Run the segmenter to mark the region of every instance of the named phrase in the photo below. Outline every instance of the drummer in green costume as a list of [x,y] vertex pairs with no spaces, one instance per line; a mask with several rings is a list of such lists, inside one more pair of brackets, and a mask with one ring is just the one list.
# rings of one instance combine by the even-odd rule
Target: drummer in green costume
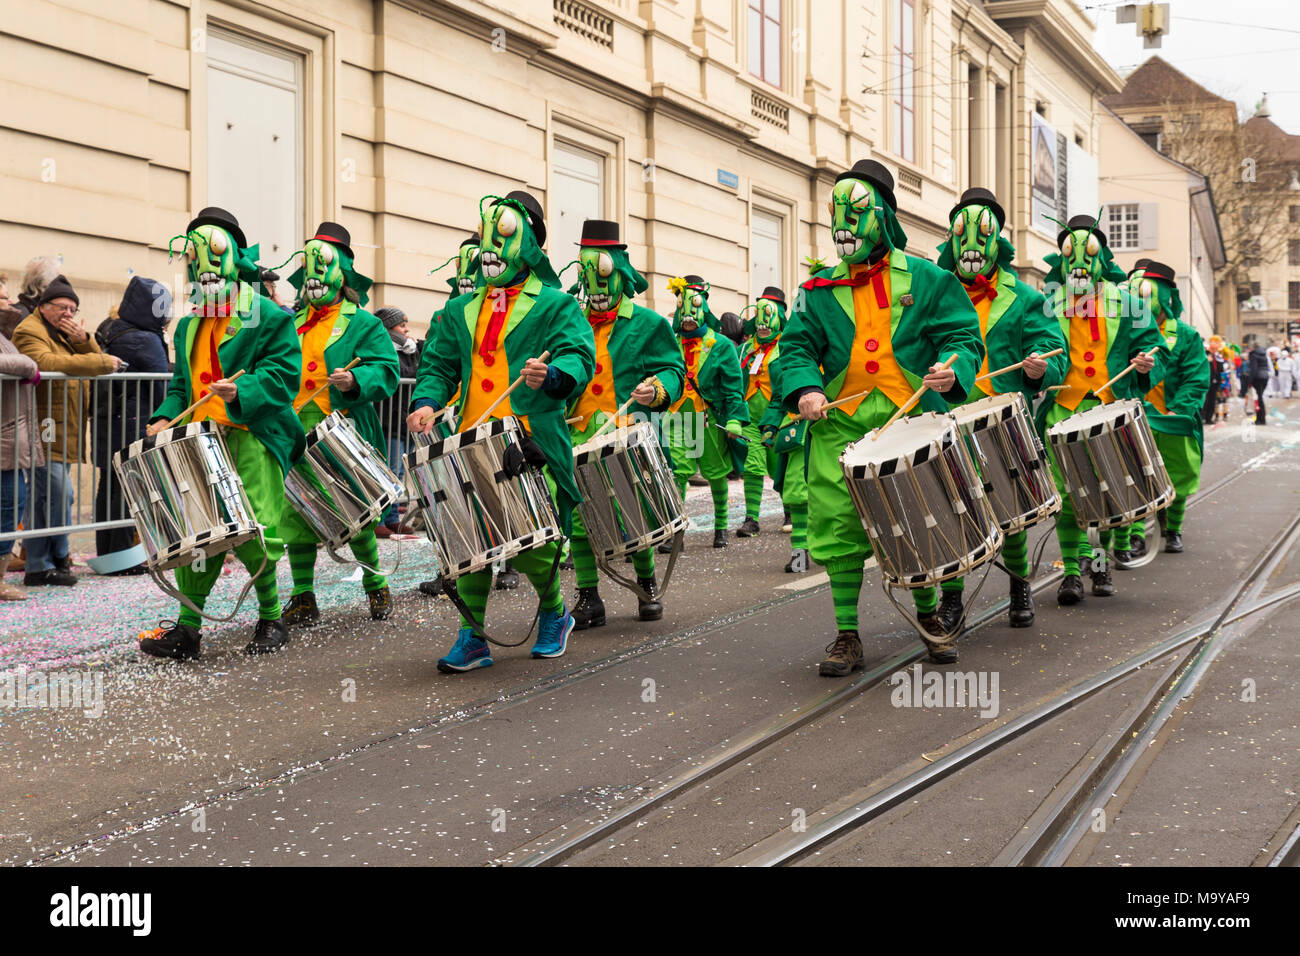
[[[1025,362],[1022,368],[973,385],[963,405],[997,394],[1021,391],[1029,408],[1036,394],[1062,383],[1068,370],[1067,346],[1057,322],[1044,307],[1044,295],[1018,279],[1012,267],[1015,257],[1014,246],[1000,234],[1005,226],[1005,212],[991,191],[977,187],[966,190],[949,214],[950,228],[947,240],[938,247],[938,265],[954,274],[961,282],[978,315],[986,353],[977,378],[994,370]],[[1005,535],[1002,560],[1013,576],[1010,583],[1009,623],[1013,627],[1029,627],[1035,621],[1032,593],[1027,579],[1030,571],[1026,530]],[[940,617],[951,632],[957,629],[965,616],[962,598],[964,579],[958,577],[941,583]],[[1046,360],[1038,356],[1059,349],[1063,353]]]
[[[965,400],[984,354],[976,313],[957,278],[926,260],[905,255],[906,237],[897,221],[892,175],[879,162],[863,160],[837,178],[830,201],[832,235],[842,261],[833,271],[823,272],[804,283],[783,336],[775,371],[785,410],[799,412],[810,421],[806,448],[809,495],[809,543],[812,560],[824,566],[830,578],[838,632],[818,670],[824,676],[843,676],[865,665],[858,630],[858,602],[870,545],[838,460],[845,447],[886,422],[923,382],[930,388],[914,411],[942,411]],[[939,620],[934,588],[912,590],[919,621],[933,660],[955,662],[957,648]],[[867,395],[829,411],[823,408],[830,400],[863,392]],[[951,356],[957,357],[950,368],[940,367]]]
[[[678,297],[672,328],[678,339],[686,374],[684,393],[670,406],[670,414],[664,422],[666,442],[679,489],[684,497],[688,483],[697,469],[708,482],[714,506],[714,548],[727,547],[728,499],[727,477],[733,469],[743,472],[745,452],[740,440],[744,425],[749,422],[738,354],[731,340],[717,333],[720,326],[708,307],[709,286],[698,274],[671,279],[668,289]],[[659,545],[660,553],[669,553],[669,543]]]
[[737,537],[752,537],[760,532],[758,521],[765,477],[773,476],[777,468],[776,454],[769,443],[765,446],[759,424],[767,413],[773,397],[771,364],[779,355],[779,339],[786,320],[786,300],[782,289],[769,285],[753,304],[753,314],[745,322],[744,327],[747,338],[741,349],[740,361],[750,422],[743,429],[743,436],[748,443],[743,473],[746,517],[736,532]]
[[[303,451],[304,437],[290,406],[300,378],[300,356],[291,315],[254,290],[260,279],[256,246],[250,248],[235,217],[223,209],[209,206],[190,222],[183,237],[193,312],[179,321],[175,336],[176,362],[165,401],[155,410],[147,431],[154,436],[198,398],[207,398],[191,415],[190,421],[210,420],[220,425],[256,520],[264,526],[265,549],[255,539],[233,550],[252,576],[260,617],[246,654],[274,653],[289,642],[289,634],[282,621],[275,569],[283,547],[277,528],[284,507],[284,476]],[[201,614],[182,604],[174,625],[140,635],[140,651],[151,656],[186,660],[199,657]],[[176,569],[177,587],[190,603],[201,610],[222,569],[224,555]]]
[[[1166,553],[1183,552],[1182,529],[1188,497],[1198,491],[1204,446],[1201,410],[1210,386],[1210,368],[1201,336],[1193,327],[1180,320],[1183,308],[1174,270],[1164,263],[1146,260],[1130,274],[1129,291],[1148,303],[1169,351],[1163,380],[1145,395],[1144,405],[1157,446],[1175,489],[1176,498],[1159,516],[1164,532]],[[1130,548],[1128,554],[1116,553],[1117,562],[1138,559],[1146,554],[1145,521],[1137,521],[1131,527]]]
[[[1061,388],[1040,404],[1035,417],[1040,434],[1055,424],[1099,404],[1127,398],[1141,399],[1164,375],[1163,340],[1145,305],[1116,284],[1126,278],[1116,265],[1095,217],[1083,215],[1072,217],[1056,238],[1061,253],[1047,256],[1049,305],[1067,342],[1070,365]],[[1081,573],[1091,573],[1093,595],[1110,597],[1116,590],[1103,553],[1095,553],[1076,520],[1074,506],[1054,457],[1049,451],[1052,473],[1062,497],[1062,509],[1055,522],[1065,573],[1057,595],[1059,605],[1074,605],[1085,599]],[[1125,370],[1132,362],[1134,370],[1099,396],[1092,391]],[[1127,528],[1114,531],[1114,545],[1117,550],[1128,550]],[[1112,532],[1102,532],[1102,547],[1112,546]]]
[[[349,232],[336,222],[322,222],[303,250],[303,264],[288,280],[299,292],[300,309],[294,320],[302,356],[302,373],[293,406],[305,435],[337,409],[353,422],[360,436],[377,450],[387,447],[375,404],[394,394],[400,374],[397,353],[380,319],[364,309],[371,280],[355,271]],[[283,620],[290,626],[309,626],[321,620],[313,585],[320,538],[291,504],[282,508],[281,535],[286,544],[293,584],[290,600],[283,610]],[[361,581],[373,620],[383,620],[391,615],[391,600],[386,578],[377,571],[379,555],[375,531],[379,517],[347,543],[353,555],[363,565]],[[360,361],[352,370],[343,368],[355,359]]]
[[[662,412],[682,394],[686,371],[670,325],[664,317],[633,302],[633,297],[646,290],[648,283],[630,263],[616,221],[585,220],[578,251],[586,317],[593,333],[595,352],[594,378],[584,391],[570,400],[569,417],[579,419],[571,425],[571,438],[574,448],[589,440],[630,397],[642,412]],[[573,515],[572,552],[578,587],[578,601],[572,611],[576,630],[605,625],[607,612],[599,593],[597,566],[579,511]],[[653,548],[648,548],[631,556],[638,584],[646,596],[638,595],[638,620],[661,620],[664,610],[657,596]]]
[[[564,293],[543,248],[546,232],[542,206],[530,193],[515,190],[502,197],[484,197],[492,202],[483,213],[479,267],[485,283],[471,295],[453,299],[423,352],[407,423],[410,430],[427,433],[437,412],[460,391],[460,430],[468,430],[514,380],[522,376],[523,384],[492,410],[491,418],[518,417],[526,435],[518,447],[524,458],[511,461],[512,468],[547,466],[554,484],[557,512],[568,532],[578,493],[573,476],[573,456],[565,412],[568,400],[584,391],[593,374],[594,350],[592,331],[575,299]],[[565,608],[557,575],[552,574],[557,545],[552,541],[517,554],[512,562],[531,580],[541,599],[533,657],[548,658],[563,656],[575,621]],[[462,613],[462,625],[451,651],[438,662],[439,671],[455,673],[493,665],[489,645],[474,632],[473,621]],[[466,611],[482,622],[491,581],[490,569],[458,577],[455,587]]]

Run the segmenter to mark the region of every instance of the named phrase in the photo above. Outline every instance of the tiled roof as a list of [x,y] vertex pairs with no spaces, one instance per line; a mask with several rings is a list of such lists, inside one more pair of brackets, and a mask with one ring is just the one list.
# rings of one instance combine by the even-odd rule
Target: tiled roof
[[1290,134],[1276,125],[1271,119],[1259,116],[1252,116],[1243,126],[1243,133],[1248,140],[1258,137],[1261,141],[1271,144],[1276,143],[1283,159],[1287,161],[1300,162],[1300,135]]
[[1159,56],[1152,56],[1127,77],[1124,88],[1118,93],[1109,95],[1103,98],[1105,105],[1115,111],[1133,107],[1163,104],[1167,102],[1186,103],[1213,101],[1232,106],[1231,101],[1212,93],[1164,60]]

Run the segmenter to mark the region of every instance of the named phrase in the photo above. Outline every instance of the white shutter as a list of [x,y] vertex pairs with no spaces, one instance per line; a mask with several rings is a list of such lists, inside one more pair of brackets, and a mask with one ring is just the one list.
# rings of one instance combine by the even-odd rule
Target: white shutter
[[1145,250],[1153,250],[1158,248],[1159,244],[1158,238],[1159,234],[1158,227],[1158,203],[1144,202],[1139,204],[1139,215],[1140,249]]

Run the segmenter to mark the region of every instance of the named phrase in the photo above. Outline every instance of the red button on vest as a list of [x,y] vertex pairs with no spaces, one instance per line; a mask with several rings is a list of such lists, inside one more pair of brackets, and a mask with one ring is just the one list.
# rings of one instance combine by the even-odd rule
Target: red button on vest
[[313,380],[309,379],[305,381],[304,386],[307,389],[313,389],[316,384]]
[[493,382],[490,380],[484,379],[481,384],[481,387],[484,392],[490,392],[493,390],[494,386]]
[[206,397],[210,394],[208,389],[203,389],[200,397]]
[[1084,355],[1084,360],[1090,362],[1094,360],[1095,356],[1092,351],[1087,351]]
[[309,362],[307,367],[309,371],[315,371],[318,366],[316,361]]
[[1091,366],[1085,367],[1085,375],[1090,378],[1095,376],[1095,368]]
[[868,352],[873,352],[877,351],[879,347],[879,342],[873,338],[866,340],[865,347]]
[[871,374],[876,374],[879,370],[879,363],[874,360],[869,360],[865,365],[865,370]]
[[591,390],[593,395],[600,395],[603,391],[603,386],[598,383],[591,385]]
[[486,366],[490,367],[494,365],[495,360],[494,355],[490,354],[483,357],[483,361]]
[[599,374],[603,372],[603,365],[600,363],[596,363],[595,368],[595,374]]
[[209,384],[212,380],[211,374],[207,372],[202,372],[200,376],[200,381],[204,384]]

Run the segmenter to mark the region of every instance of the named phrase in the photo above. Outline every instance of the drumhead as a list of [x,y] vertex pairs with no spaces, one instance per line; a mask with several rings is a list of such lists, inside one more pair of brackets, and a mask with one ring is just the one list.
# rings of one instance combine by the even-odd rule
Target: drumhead
[[418,466],[469,446],[508,433],[518,438],[522,435],[522,428],[515,416],[508,416],[503,419],[491,419],[475,428],[453,434],[447,437],[435,439],[426,444],[415,447],[406,458],[409,462]]
[[1023,398],[1017,391],[988,397],[951,410],[949,414],[957,421],[958,425],[976,431],[987,428],[995,422],[1009,418],[1014,414],[1016,406],[1023,403]]
[[955,424],[950,415],[928,412],[920,415],[898,420],[881,436],[877,428],[858,441],[847,446],[840,458],[841,464],[847,469],[868,469],[873,465],[879,468],[896,465],[905,461],[915,464],[928,459],[933,449],[945,447],[955,441]]
[[624,429],[613,426],[603,434],[574,448],[575,464],[584,464],[594,458],[599,458],[618,453],[623,449],[657,441],[654,428],[649,422],[640,422]]
[[146,436],[136,440],[114,454],[114,459],[120,463],[135,457],[150,449],[212,432],[214,424],[210,419],[197,422],[192,422],[166,429],[152,436]]
[[334,410],[308,433],[305,438],[305,448],[311,448],[325,438],[330,432],[340,429],[345,429],[355,432],[355,424],[338,410]]
[[1048,438],[1060,441],[1075,441],[1079,435],[1085,434],[1092,438],[1133,421],[1142,416],[1141,402],[1130,399],[1096,406],[1075,414],[1059,422],[1047,429]]

